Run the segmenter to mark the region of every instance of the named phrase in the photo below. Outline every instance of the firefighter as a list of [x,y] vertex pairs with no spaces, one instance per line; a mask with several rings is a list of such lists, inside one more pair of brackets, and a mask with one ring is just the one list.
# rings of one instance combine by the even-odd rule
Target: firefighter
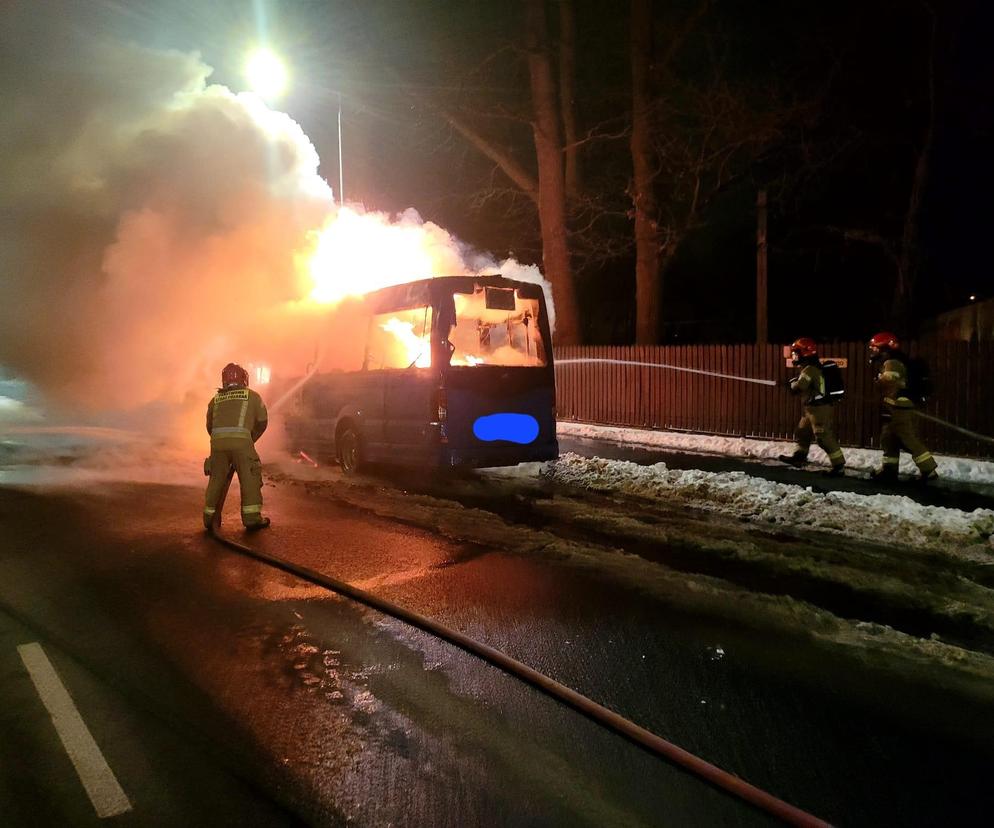
[[881,413],[882,427],[880,442],[883,453],[881,468],[872,474],[873,480],[896,481],[898,476],[899,456],[902,448],[910,454],[919,471],[922,483],[937,479],[937,463],[919,437],[915,426],[916,404],[908,392],[908,368],[907,357],[901,352],[899,339],[891,332],[879,332],[870,339],[869,346],[872,364],[878,368],[877,385],[883,396]]
[[788,381],[788,390],[802,398],[803,412],[795,431],[796,448],[791,455],[780,455],[778,460],[800,468],[806,463],[811,443],[815,440],[828,457],[832,468],[824,473],[829,476],[839,476],[844,473],[845,459],[841,448],[834,434],[833,423],[833,410],[818,356],[817,346],[813,339],[803,336],[792,343],[791,350],[794,366],[801,368],[800,374]]
[[249,380],[248,372],[238,364],[230,363],[222,370],[222,386],[208,404],[205,424],[211,440],[211,454],[208,461],[210,478],[206,492],[203,518],[205,527],[210,529],[231,468],[237,472],[241,494],[241,512],[243,525],[250,530],[268,527],[271,521],[262,515],[262,487],[261,462],[253,445],[266,430],[268,423],[268,412],[259,394],[248,388]]

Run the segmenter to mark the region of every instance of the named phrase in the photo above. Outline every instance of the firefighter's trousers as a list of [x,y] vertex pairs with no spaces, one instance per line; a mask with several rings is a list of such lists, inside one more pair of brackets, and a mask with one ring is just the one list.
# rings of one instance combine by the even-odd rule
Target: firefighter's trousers
[[226,481],[229,470],[233,466],[238,477],[241,496],[241,514],[243,524],[248,527],[262,522],[262,485],[261,462],[252,442],[240,441],[223,446],[212,445],[210,460],[210,477],[205,495],[204,524],[209,528],[219,504]]
[[917,414],[913,408],[902,408],[886,405],[882,417],[883,422],[880,443],[883,453],[883,469],[885,473],[897,474],[900,450],[907,451],[922,474],[927,475],[937,468],[937,464],[932,455],[918,436],[916,425]]
[[806,459],[812,442],[816,442],[826,453],[833,468],[843,466],[846,462],[839,443],[834,434],[834,415],[831,405],[821,405],[817,406],[804,406],[802,415],[795,432],[795,438],[797,445],[794,456]]

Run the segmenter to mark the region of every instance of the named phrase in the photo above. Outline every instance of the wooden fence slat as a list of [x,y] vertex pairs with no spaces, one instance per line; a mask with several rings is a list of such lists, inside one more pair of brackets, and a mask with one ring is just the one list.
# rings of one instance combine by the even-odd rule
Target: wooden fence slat
[[[798,401],[780,388],[693,373],[626,364],[582,363],[557,366],[556,402],[560,418],[636,427],[650,427],[791,440],[798,413]],[[926,412],[956,425],[985,435],[994,435],[994,343],[947,342],[930,339],[913,343],[911,352],[924,358],[930,368],[935,392]],[[778,380],[787,375],[780,345],[734,344],[663,345],[659,346],[565,346],[556,349],[555,360],[584,359],[607,359],[669,365],[738,376]],[[876,369],[868,364],[865,342],[840,342],[823,345],[826,356],[845,357],[846,400],[836,411],[837,428],[842,444],[879,447],[879,393],[875,386]],[[926,443],[934,452],[994,457],[992,444],[959,433],[952,429],[923,420],[920,428]]]
[[[715,397],[714,388],[710,377],[700,374],[693,375],[697,387],[699,404],[703,409],[705,417],[705,431],[714,432],[714,420],[713,416]],[[699,367],[708,370],[710,351],[713,346],[707,345],[702,345],[697,347],[690,363],[690,367]]]
[[[681,372],[678,377],[682,391],[679,396],[680,412],[679,424],[681,429],[687,429],[689,425],[689,414],[691,410],[699,411],[697,400],[697,388],[693,381],[695,377],[689,373]],[[686,367],[691,354],[691,346],[682,345],[677,348],[677,364]],[[706,427],[702,419],[700,428],[705,431]]]

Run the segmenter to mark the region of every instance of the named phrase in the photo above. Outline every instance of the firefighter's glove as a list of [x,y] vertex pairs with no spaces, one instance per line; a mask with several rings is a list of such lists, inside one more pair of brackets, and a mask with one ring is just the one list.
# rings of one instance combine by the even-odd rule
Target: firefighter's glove
[[209,477],[211,473],[211,459],[209,455],[204,461],[204,475]]
[[782,387],[789,391],[793,391],[794,389],[793,384],[793,380],[790,378],[786,378],[781,381]]

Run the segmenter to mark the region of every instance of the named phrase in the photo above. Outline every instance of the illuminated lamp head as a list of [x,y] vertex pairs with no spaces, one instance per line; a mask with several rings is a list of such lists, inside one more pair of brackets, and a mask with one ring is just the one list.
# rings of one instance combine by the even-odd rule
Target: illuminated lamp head
[[288,77],[285,65],[277,55],[267,48],[255,49],[249,56],[245,68],[245,74],[251,90],[264,100],[271,101],[281,96],[286,89]]

